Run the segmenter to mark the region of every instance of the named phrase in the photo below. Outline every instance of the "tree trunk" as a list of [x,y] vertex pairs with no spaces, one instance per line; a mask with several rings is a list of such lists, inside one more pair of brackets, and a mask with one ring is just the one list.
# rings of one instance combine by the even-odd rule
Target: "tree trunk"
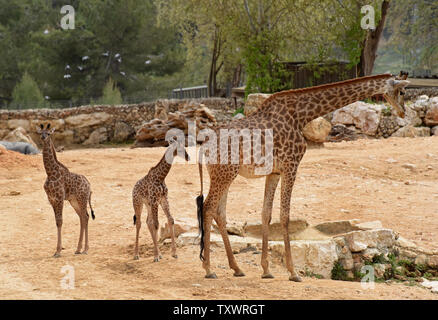
[[221,49],[222,43],[221,35],[219,27],[215,26],[215,31],[213,41],[213,45],[212,56],[209,75],[208,80],[208,93],[210,97],[216,96],[217,92],[217,76],[219,72],[223,65],[223,61],[218,65],[218,61],[220,57],[221,53]]
[[377,56],[377,51],[379,42],[383,31],[386,18],[390,4],[388,0],[383,0],[381,8],[381,18],[375,30],[368,30],[363,45],[360,60],[358,66],[358,76],[364,76],[371,75],[373,70],[375,60]]
[[242,64],[239,63],[235,68],[233,74],[232,82],[231,83],[232,87],[238,87],[240,85],[242,70]]

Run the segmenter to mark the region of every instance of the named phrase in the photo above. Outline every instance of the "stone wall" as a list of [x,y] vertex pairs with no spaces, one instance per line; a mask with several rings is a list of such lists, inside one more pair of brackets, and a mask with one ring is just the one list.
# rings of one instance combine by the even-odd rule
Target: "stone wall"
[[[140,128],[142,124],[154,118],[155,106],[164,100],[138,104],[111,106],[107,105],[93,106],[86,106],[64,109],[0,110],[0,141],[17,128],[23,128],[35,142],[38,146],[41,143],[35,128],[41,123],[50,123],[56,130],[53,137],[56,144],[68,145],[81,144],[90,145],[107,142],[122,142],[134,139],[136,131]],[[235,109],[243,106],[243,101],[238,99],[235,107],[235,100],[219,98],[207,98],[203,99],[195,99],[197,103],[202,103],[212,111],[219,123],[230,120]],[[178,110],[191,100],[178,100],[174,99],[164,101],[171,113]]]

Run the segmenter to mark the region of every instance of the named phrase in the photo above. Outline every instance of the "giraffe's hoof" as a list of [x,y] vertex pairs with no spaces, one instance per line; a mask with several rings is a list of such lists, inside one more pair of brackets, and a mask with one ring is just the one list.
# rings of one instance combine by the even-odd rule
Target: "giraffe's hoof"
[[57,252],[56,252],[53,257],[56,258],[62,257],[61,256],[61,254]]
[[237,271],[233,274],[235,278],[236,277],[244,277],[245,275],[245,273],[240,270],[238,271]]
[[152,262],[159,262],[160,259],[158,258],[154,258],[154,261]]
[[263,279],[272,279],[275,277],[270,273],[265,273],[260,277]]
[[135,260],[139,260],[139,255],[135,255],[133,259]]
[[81,254],[82,253],[78,250],[74,253],[77,255]]
[[302,282],[302,278],[298,275],[293,275],[289,277],[290,282],[291,281],[298,282]]
[[173,254],[172,257],[176,259],[178,258],[178,255],[177,254]]
[[217,279],[217,275],[214,273],[210,273],[206,275],[205,278],[208,279]]
[[161,254],[159,255],[159,259],[162,259],[163,258]]
[[87,255],[88,253],[88,251],[83,251],[81,254]]

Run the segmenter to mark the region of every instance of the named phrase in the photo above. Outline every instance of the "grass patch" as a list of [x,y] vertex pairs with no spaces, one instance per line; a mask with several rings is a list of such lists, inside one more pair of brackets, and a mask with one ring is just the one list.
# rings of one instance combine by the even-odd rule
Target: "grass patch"
[[331,272],[331,279],[336,280],[348,281],[349,279],[347,273],[347,272],[343,267],[341,263],[337,261],[336,263],[335,261],[333,268]]
[[323,276],[319,274],[314,273],[306,268],[305,272],[305,276],[308,277],[316,278],[319,279],[323,279]]
[[238,114],[240,113],[244,115],[244,107],[239,107],[241,108],[236,109],[233,114],[233,117]]

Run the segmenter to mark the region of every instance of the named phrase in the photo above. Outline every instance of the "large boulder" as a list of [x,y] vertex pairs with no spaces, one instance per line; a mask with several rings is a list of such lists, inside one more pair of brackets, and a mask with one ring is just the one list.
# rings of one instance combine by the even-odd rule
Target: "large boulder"
[[0,129],[0,139],[3,139],[8,133],[9,135],[9,130],[7,129]]
[[418,97],[411,106],[411,108],[415,110],[421,118],[424,118],[429,102],[429,97],[426,95],[422,95]]
[[382,111],[386,107],[378,104],[370,104],[360,101],[359,101],[344,107],[333,112],[332,124],[340,124],[349,125],[353,124],[355,127],[360,129],[364,134],[371,135],[375,135],[377,130],[378,129]]
[[71,130],[65,130],[61,131],[55,131],[53,135],[53,138],[55,145],[61,144],[59,145],[70,145],[74,143],[74,132]]
[[[438,125],[438,99],[434,100],[430,99],[432,101],[428,108],[428,109],[426,113],[425,118],[424,120],[426,125],[430,126],[434,126]],[[438,97],[436,97],[434,98],[438,98]]]
[[14,142],[22,142],[27,143],[31,145],[35,148],[38,149],[37,145],[35,143],[25,129],[21,127],[19,127],[7,134],[4,138],[5,141]]
[[271,96],[271,94],[255,93],[253,94],[249,94],[245,103],[244,108],[244,112],[245,116],[248,116],[258,109],[263,103],[267,98]]
[[396,236],[391,229],[376,229],[364,231],[354,231],[350,232],[345,235],[345,241],[351,252],[359,252],[363,251],[368,248],[376,248],[382,252],[386,251],[394,245]]
[[65,118],[65,122],[67,126],[78,128],[93,126],[106,123],[111,117],[111,115],[105,112],[95,112],[97,113],[83,114],[75,115]]
[[396,117],[396,120],[399,127],[403,127],[408,125],[416,127],[416,126],[420,126],[422,124],[422,120],[419,114],[421,114],[421,111],[417,111],[410,105],[406,105],[405,108],[405,116],[404,118]]
[[114,132],[113,141],[118,142],[125,142],[129,138],[135,134],[135,130],[129,125],[124,122],[117,122],[114,128]]
[[138,130],[135,137],[136,141],[135,146],[140,147],[155,146],[155,142],[161,143],[158,145],[165,145],[165,137],[168,130],[172,128],[177,128],[182,130],[187,135],[189,121],[195,122],[196,128],[199,130],[212,127],[217,124],[216,118],[210,109],[203,104],[189,104],[177,111],[169,113],[167,120],[155,119],[144,123]]
[[102,127],[97,129],[92,132],[87,140],[83,142],[83,145],[94,145],[102,143],[108,140],[108,133],[106,128],[104,127]]
[[18,142],[0,141],[0,145],[5,149],[17,152],[28,155],[29,154],[38,154],[39,150],[31,144],[30,143],[22,142]]
[[389,137],[400,128],[399,122],[399,118],[395,116],[382,116],[379,125],[376,135],[378,137],[382,137],[387,138]]
[[[309,272],[320,275],[326,279],[330,279],[332,270],[335,262],[338,261],[338,256],[336,248],[336,243],[331,239],[326,240],[318,240],[314,241],[310,240],[292,241],[290,243],[292,258],[296,270],[300,272]],[[270,247],[273,255],[282,258],[284,257],[284,241],[270,241]]]
[[23,119],[10,119],[12,120],[8,120],[8,128],[12,130],[19,128],[23,128],[25,131],[29,132],[30,130],[30,124],[29,120]]
[[434,126],[431,130],[431,135],[438,136],[438,126]]
[[314,142],[318,142],[320,143],[325,142],[327,137],[330,132],[332,126],[331,125],[328,121],[321,117],[318,118],[308,123],[303,129],[303,133],[306,139],[310,140]]
[[412,138],[417,137],[423,137],[430,136],[430,132],[431,132],[430,128],[426,127],[414,127],[409,125],[401,128],[395,132],[392,136],[393,137],[408,137]]

